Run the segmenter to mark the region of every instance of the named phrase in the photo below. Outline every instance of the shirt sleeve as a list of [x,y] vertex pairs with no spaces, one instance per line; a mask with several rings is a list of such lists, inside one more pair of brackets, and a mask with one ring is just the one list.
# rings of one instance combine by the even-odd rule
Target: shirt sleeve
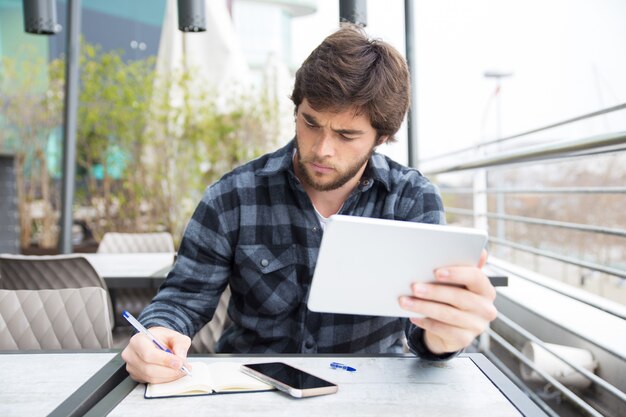
[[205,324],[210,321],[217,307],[219,299],[227,284],[231,271],[232,245],[229,239],[233,231],[233,222],[227,221],[227,216],[222,209],[222,199],[217,184],[209,187],[187,226],[180,247],[175,265],[149,306],[147,306],[138,318],[145,327],[161,326],[169,328],[191,337]]
[[432,353],[428,348],[424,340],[424,330],[416,326],[407,319],[406,320],[405,327],[405,332],[407,336],[407,341],[410,351],[423,360],[434,361],[441,361],[448,360],[457,356],[462,352],[462,350],[441,354],[440,355]]
[[400,219],[413,222],[435,224],[446,224],[445,213],[443,203],[438,187],[416,171],[416,177],[405,186],[398,199],[398,207],[397,211],[401,213]]

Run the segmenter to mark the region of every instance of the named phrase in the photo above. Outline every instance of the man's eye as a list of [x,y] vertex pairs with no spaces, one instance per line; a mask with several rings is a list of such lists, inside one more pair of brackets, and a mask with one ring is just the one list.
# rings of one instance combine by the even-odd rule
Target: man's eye
[[343,135],[340,135],[341,140],[349,142],[347,141],[352,141],[357,138],[353,137],[351,137]]
[[317,128],[320,127],[316,125],[309,122],[305,120],[305,124],[310,128]]

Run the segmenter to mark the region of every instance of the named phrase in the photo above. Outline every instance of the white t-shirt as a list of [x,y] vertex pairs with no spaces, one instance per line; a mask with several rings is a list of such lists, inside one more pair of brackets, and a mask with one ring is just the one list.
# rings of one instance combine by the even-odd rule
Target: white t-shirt
[[329,217],[325,217],[314,207],[314,209],[319,221],[323,231],[324,229],[325,231],[325,227],[329,219],[327,218]]

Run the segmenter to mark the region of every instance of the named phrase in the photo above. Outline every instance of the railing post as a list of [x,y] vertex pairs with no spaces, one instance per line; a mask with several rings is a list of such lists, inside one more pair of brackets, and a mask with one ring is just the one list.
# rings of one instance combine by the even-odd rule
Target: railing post
[[[504,194],[501,190],[505,184],[503,180],[502,176],[496,176],[496,181],[494,181],[495,186],[498,190],[496,193],[496,213],[500,216],[506,215]],[[506,222],[501,216],[497,221],[497,234],[498,238],[502,240],[506,240]]]
[[[487,174],[486,169],[481,168],[474,171],[473,184],[473,203],[474,223],[474,227],[478,229],[488,231],[488,220],[486,214],[488,211],[488,205],[486,189],[487,187]],[[487,330],[479,336],[479,349],[481,352],[485,352],[489,351],[490,346],[489,344],[490,340]]]
[[474,171],[473,184],[473,201],[474,223],[474,227],[478,229],[488,231],[488,220],[486,214],[488,210],[487,193],[486,194],[487,182],[487,176],[486,169],[481,168]]

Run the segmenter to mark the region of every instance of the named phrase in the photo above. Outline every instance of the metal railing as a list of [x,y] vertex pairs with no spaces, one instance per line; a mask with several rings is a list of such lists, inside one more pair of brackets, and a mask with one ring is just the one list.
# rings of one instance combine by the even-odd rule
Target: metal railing
[[[495,213],[487,212],[482,214],[487,218],[507,220],[513,222],[539,225],[560,228],[610,235],[622,237],[626,237],[626,229],[593,226],[582,224],[533,218],[521,216],[506,215],[502,215]],[[449,208],[445,211],[449,213],[474,216],[475,213],[471,210],[455,208]],[[441,190],[444,192],[447,190]]]
[[420,162],[426,162],[441,158],[460,154],[468,151],[472,151],[479,147],[483,147],[502,143],[516,139],[526,137],[538,133],[550,130],[559,127],[569,125],[576,122],[611,113],[626,109],[626,102],[618,105],[610,107],[586,114],[534,129],[492,140],[483,142],[475,146],[458,149],[448,153],[434,157],[421,160]]
[[586,138],[562,141],[555,143],[528,146],[518,149],[506,151],[490,156],[478,157],[467,161],[445,166],[426,169],[425,172],[430,175],[482,168],[486,168],[504,165],[543,161],[551,159],[574,157],[616,152],[626,149],[626,132],[615,132]]
[[[502,186],[499,182],[493,185],[487,183],[487,172],[493,168],[515,168],[521,164],[534,165],[541,163],[570,161],[576,159],[604,154],[617,155],[626,155],[626,132],[616,132],[543,144],[524,145],[518,141],[519,146],[487,155],[485,151],[491,146],[513,140],[519,140],[536,133],[545,131],[602,115],[626,109],[625,103],[510,136],[484,142],[480,144],[421,161],[419,169],[437,183],[439,178],[463,172],[467,178],[468,170],[474,173],[473,187],[440,185],[443,196],[472,196],[473,209],[462,207],[445,207],[448,214],[474,219],[475,227],[486,227],[489,220],[497,222],[498,229],[507,224],[551,230],[581,233],[592,236],[600,236],[620,242],[617,246],[626,247],[626,229],[574,221],[566,221],[507,213],[501,205],[503,197],[519,194],[561,195],[587,195],[591,196],[612,195],[621,198],[626,192],[626,187],[619,185],[577,186],[532,186]],[[548,259],[621,280],[626,279],[626,265],[612,265],[567,254],[526,243],[505,238],[503,232],[489,238],[490,246],[528,254],[543,259]],[[614,385],[589,371],[569,361],[547,347],[543,341],[505,315],[499,314],[498,323],[524,340],[534,342],[590,380],[595,388],[610,393],[620,410],[626,409],[626,394]],[[488,338],[518,360],[539,374],[555,389],[572,404],[587,415],[596,416],[604,415],[579,395],[537,366],[501,334],[489,329],[487,333]],[[482,351],[550,415],[557,415],[543,399],[531,390],[491,349]],[[626,315],[623,310],[611,308],[591,298],[575,296],[573,292],[557,290],[553,285],[528,278],[532,282],[622,319],[626,321]],[[496,197],[494,210],[489,210],[488,197]],[[620,207],[622,212],[626,203],[625,199]],[[480,346],[490,346],[481,342]]]
[[[572,194],[605,194],[610,193],[619,194],[626,193],[626,187],[543,187],[541,188],[488,188],[482,191],[483,193],[492,194]],[[460,194],[464,193],[469,194],[474,194],[474,189],[468,188],[455,188],[448,191]]]
[[[555,388],[563,394],[574,403],[590,415],[594,417],[605,417],[604,414],[596,410],[585,401],[551,375],[535,365],[532,360],[529,359],[511,344],[498,334],[491,330],[487,330],[490,337],[502,346],[509,352],[527,366],[532,369],[540,375]],[[543,400],[540,404],[544,409],[549,407]],[[556,355],[560,361],[564,359],[560,356]]]

